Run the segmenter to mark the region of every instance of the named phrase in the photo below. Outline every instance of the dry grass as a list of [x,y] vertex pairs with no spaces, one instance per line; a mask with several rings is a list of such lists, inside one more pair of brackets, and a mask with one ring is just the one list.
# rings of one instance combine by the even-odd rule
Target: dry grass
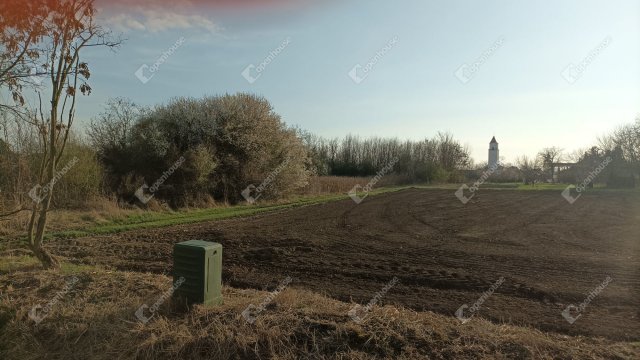
[[[0,359],[10,359],[288,359],[310,358],[365,359],[377,358],[402,359],[430,358],[437,359],[495,358],[568,359],[627,359],[640,357],[640,344],[616,343],[604,339],[568,336],[544,333],[534,329],[494,324],[477,318],[462,326],[455,318],[427,312],[418,312],[386,306],[374,308],[364,324],[356,324],[346,315],[352,304],[335,301],[314,293],[288,288],[261,314],[253,325],[243,320],[241,313],[250,303],[259,304],[267,296],[265,292],[224,287],[224,305],[209,309],[198,306],[186,312],[168,303],[161,307],[160,314],[146,325],[136,321],[133,313],[143,303],[150,304],[169,288],[172,279],[159,275],[106,271],[92,268],[64,267],[61,272],[41,271],[33,269],[28,260],[21,257],[22,265],[0,271]],[[29,309],[38,303],[45,303],[64,287],[65,279],[74,274],[81,280],[53,309],[52,313],[37,326],[27,316]]]
[[[123,207],[114,200],[103,198],[95,198],[89,202],[81,209],[58,209],[49,213],[49,219],[47,225],[48,231],[59,231],[104,223],[134,215],[143,213],[143,210],[133,207]],[[24,235],[29,220],[30,212],[25,211],[0,222],[0,236],[15,236]]]
[[[98,197],[91,200],[81,208],[69,209],[55,209],[49,213],[49,219],[47,223],[47,233],[53,233],[76,229],[85,229],[105,224],[121,222],[128,218],[133,218],[155,214],[170,213],[171,209],[165,204],[160,203],[154,199],[149,202],[148,209],[142,209],[138,207],[122,203],[115,200],[102,197]],[[331,177],[324,177],[327,179],[319,180],[313,178],[310,182],[315,185],[307,191],[305,187],[300,194],[346,194],[358,181],[364,184],[369,180],[362,178],[337,178],[334,182]],[[0,220],[0,238],[13,238],[24,236],[31,212],[25,211],[13,216]],[[183,211],[225,207],[229,204],[216,203],[212,198],[204,198],[199,200],[197,204],[189,208],[179,209]],[[0,212],[7,211],[14,209],[15,205],[9,206],[3,202],[0,207]],[[274,204],[283,203],[287,199],[280,201],[273,201]],[[341,186],[326,185],[333,182]]]

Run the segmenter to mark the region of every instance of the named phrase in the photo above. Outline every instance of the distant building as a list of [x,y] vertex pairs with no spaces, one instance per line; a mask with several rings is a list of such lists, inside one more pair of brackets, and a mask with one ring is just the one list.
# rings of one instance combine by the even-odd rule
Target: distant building
[[497,166],[499,161],[499,154],[498,143],[495,138],[495,136],[491,139],[490,146],[490,147],[488,151],[488,164],[489,168]]

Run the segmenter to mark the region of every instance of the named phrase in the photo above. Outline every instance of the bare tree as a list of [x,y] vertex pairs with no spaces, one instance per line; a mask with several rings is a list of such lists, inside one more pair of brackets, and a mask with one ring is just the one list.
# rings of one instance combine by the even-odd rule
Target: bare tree
[[537,158],[530,158],[526,156],[522,156],[517,159],[516,163],[522,174],[523,178],[523,182],[528,185],[529,184],[535,184],[535,181],[539,179],[541,173],[540,164],[540,160]]
[[553,164],[558,162],[561,160],[564,150],[560,148],[556,147],[549,147],[541,150],[538,155],[538,158],[542,164],[544,170],[548,172],[552,181],[555,182],[555,167]]
[[640,118],[638,118],[634,124],[629,124],[621,127],[615,131],[612,137],[613,143],[622,150],[624,158],[631,163],[636,174],[640,174]]
[[[95,9],[93,0],[50,0],[39,3],[39,11],[44,11],[46,15],[39,24],[35,34],[30,34],[28,26],[25,31],[28,40],[22,41],[23,46],[17,56],[22,56],[22,60],[14,60],[7,62],[23,64],[25,58],[21,53],[28,54],[29,59],[42,59],[42,63],[36,66],[43,71],[35,74],[29,73],[29,78],[37,83],[39,79],[47,79],[47,88],[48,104],[43,107],[42,90],[35,90],[40,104],[35,111],[26,113],[24,120],[38,129],[39,139],[41,145],[38,184],[29,194],[34,200],[30,208],[31,215],[27,230],[28,246],[42,263],[45,268],[57,267],[59,262],[42,247],[47,221],[47,215],[51,207],[55,184],[61,175],[58,171],[58,166],[65,149],[74,118],[78,92],[88,96],[92,90],[87,81],[91,76],[88,63],[81,61],[81,53],[86,48],[100,46],[111,48],[117,47],[121,42],[110,40],[110,33],[94,22]],[[20,17],[32,16],[15,5],[6,9],[14,13],[3,18],[13,19],[9,26],[14,23],[20,24],[28,22]],[[16,90],[16,79],[26,79],[25,67],[13,66],[14,71],[4,72],[15,74],[8,83],[10,89]],[[11,43],[4,43],[5,48],[11,50],[15,46]],[[23,100],[19,94],[19,103],[24,104]]]
[[565,155],[565,159],[573,163],[578,163],[580,160],[584,155],[584,154],[590,150],[590,148],[579,148],[573,150],[567,154]]
[[150,110],[146,108],[138,105],[129,99],[120,97],[109,99],[105,105],[105,110],[96,117],[92,119],[87,133],[92,144],[99,152],[105,148],[114,147],[124,147],[136,122]]

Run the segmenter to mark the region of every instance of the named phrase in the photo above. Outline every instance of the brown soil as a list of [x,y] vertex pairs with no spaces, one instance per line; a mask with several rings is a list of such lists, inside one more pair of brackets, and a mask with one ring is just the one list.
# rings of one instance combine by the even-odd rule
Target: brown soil
[[[221,242],[224,247],[224,281],[226,285],[242,288],[272,289],[287,276],[293,277],[292,287],[306,289],[338,299],[366,304],[396,276],[400,282],[381,298],[383,303],[451,315],[463,304],[471,305],[502,276],[506,280],[482,305],[476,315],[492,321],[529,326],[545,331],[606,337],[611,339],[639,341],[640,334],[640,195],[628,192],[588,192],[572,205],[554,191],[482,190],[465,206],[448,190],[411,189],[366,198],[360,205],[348,200],[243,218],[102,236],[51,241],[48,246],[53,253],[81,263],[112,266],[118,269],[167,273],[171,271],[172,244],[191,239]],[[588,305],[580,318],[571,326],[560,314],[568,304],[579,305],[608,275],[613,281]]]

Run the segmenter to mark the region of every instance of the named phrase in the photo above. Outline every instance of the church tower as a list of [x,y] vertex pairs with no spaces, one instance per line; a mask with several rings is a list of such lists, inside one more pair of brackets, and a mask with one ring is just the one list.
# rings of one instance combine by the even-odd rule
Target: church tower
[[497,166],[499,159],[499,154],[498,143],[495,138],[495,136],[491,139],[490,146],[488,153],[488,164],[489,168]]

